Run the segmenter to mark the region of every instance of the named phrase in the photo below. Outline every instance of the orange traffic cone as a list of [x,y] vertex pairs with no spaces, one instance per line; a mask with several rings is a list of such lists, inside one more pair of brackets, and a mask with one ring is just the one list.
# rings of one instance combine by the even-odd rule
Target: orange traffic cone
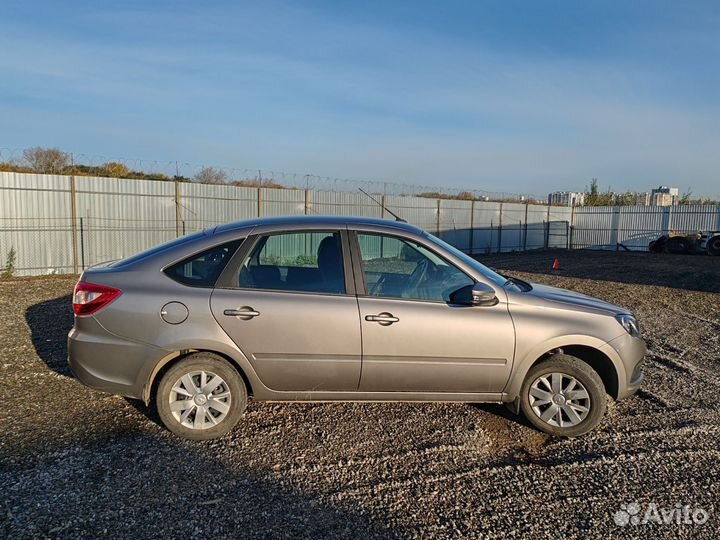
[[559,262],[557,258],[556,257],[552,265],[552,270],[560,270],[560,266]]

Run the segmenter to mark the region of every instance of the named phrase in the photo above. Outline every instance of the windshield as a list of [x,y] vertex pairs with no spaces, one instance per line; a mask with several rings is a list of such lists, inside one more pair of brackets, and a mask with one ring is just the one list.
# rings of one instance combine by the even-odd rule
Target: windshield
[[431,241],[456,257],[475,270],[483,276],[495,284],[502,287],[506,284],[507,279],[494,271],[490,269],[468,255],[453,246],[431,234],[424,232],[424,236]]

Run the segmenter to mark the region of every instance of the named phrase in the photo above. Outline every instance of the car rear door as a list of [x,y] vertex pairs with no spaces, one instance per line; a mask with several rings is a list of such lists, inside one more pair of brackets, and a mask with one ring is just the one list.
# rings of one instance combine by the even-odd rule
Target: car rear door
[[311,230],[276,232],[255,235],[249,239],[226,269],[211,297],[212,313],[220,325],[246,356],[265,386],[275,391],[341,391],[356,390],[359,383],[361,363],[361,341],[358,311],[349,257],[348,234],[344,230]]
[[[424,245],[412,240],[394,235],[358,231],[351,233],[354,252],[353,264],[362,271],[355,281],[365,281],[358,292],[363,348],[363,364],[360,391],[407,392],[487,393],[501,392],[509,377],[514,351],[514,328],[505,302],[483,307],[453,304],[449,300],[449,293],[464,287],[472,287],[475,280]],[[504,291],[498,291],[498,296],[504,297]]]

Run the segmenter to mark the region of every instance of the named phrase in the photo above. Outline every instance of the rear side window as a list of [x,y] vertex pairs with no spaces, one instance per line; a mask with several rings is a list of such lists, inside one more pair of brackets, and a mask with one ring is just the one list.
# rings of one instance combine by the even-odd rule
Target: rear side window
[[241,244],[242,239],[219,245],[187,258],[167,268],[164,272],[172,279],[185,285],[197,287],[213,287],[228,262]]
[[243,288],[337,294],[346,294],[341,239],[340,233],[336,231],[324,232],[296,232],[271,235],[260,238],[243,263],[238,278],[238,287]]

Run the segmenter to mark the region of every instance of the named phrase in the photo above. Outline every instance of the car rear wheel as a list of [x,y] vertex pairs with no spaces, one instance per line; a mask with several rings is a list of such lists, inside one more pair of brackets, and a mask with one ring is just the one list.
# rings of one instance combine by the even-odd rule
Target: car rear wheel
[[581,435],[593,429],[603,417],[606,407],[606,391],[600,377],[588,364],[570,355],[557,354],[535,366],[529,371],[523,384],[520,402],[522,412],[531,424],[543,431],[552,435],[569,437]]
[[165,426],[171,431],[186,438],[194,440],[203,440],[221,437],[230,431],[237,423],[244,411],[247,403],[247,392],[244,382],[235,368],[219,356],[209,353],[195,353],[181,360],[165,373],[157,387],[156,402],[158,413]]

